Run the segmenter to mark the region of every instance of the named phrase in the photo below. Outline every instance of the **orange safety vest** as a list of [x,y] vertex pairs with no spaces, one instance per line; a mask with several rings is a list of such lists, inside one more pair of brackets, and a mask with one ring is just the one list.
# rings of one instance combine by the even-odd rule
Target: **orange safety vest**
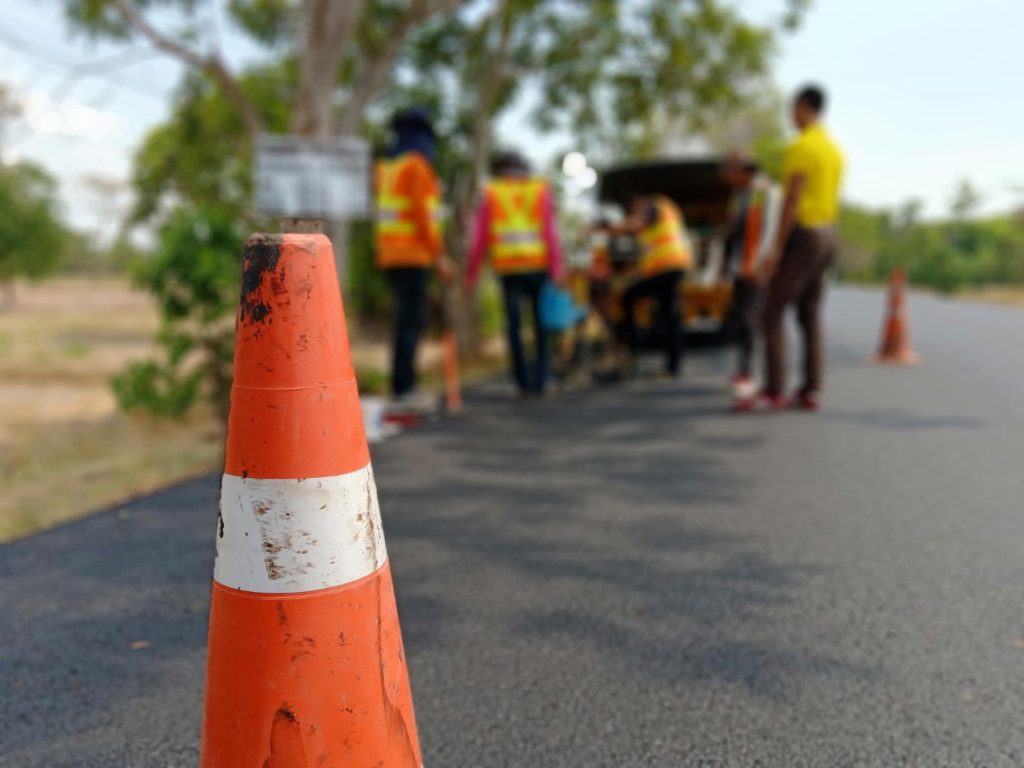
[[504,178],[491,181],[486,187],[486,197],[490,210],[489,251],[493,269],[498,275],[543,271],[547,269],[549,261],[548,248],[543,236],[543,206],[549,193],[547,182],[540,179],[518,178]]
[[[375,173],[376,205],[375,235],[377,262],[381,268],[408,267],[427,267],[435,261],[440,240],[440,193],[436,175],[425,159],[417,153],[407,152],[395,158],[378,162]],[[426,198],[420,202],[415,199],[416,190],[411,188],[409,176],[416,173],[429,174]],[[425,206],[428,216],[428,223],[424,225],[421,212]]]
[[657,217],[654,223],[648,226],[639,233],[638,238],[641,250],[638,269],[643,277],[650,277],[672,270],[684,270],[692,266],[692,257],[686,241],[682,216],[675,204],[666,197],[659,195],[654,197],[654,203],[657,210]]
[[739,275],[748,279],[755,276],[764,223],[764,219],[766,196],[764,190],[755,188],[751,191],[744,223],[744,230]]

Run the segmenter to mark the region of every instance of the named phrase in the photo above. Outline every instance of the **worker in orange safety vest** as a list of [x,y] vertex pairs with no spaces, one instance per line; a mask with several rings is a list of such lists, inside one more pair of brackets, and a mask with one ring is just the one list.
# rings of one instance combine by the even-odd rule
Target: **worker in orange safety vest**
[[384,159],[377,163],[375,175],[376,220],[375,227],[376,263],[388,276],[393,296],[393,340],[391,382],[392,394],[397,403],[410,402],[417,398],[415,358],[418,344],[427,322],[427,284],[431,268],[435,267],[443,281],[451,276],[451,266],[444,254],[441,223],[441,189],[434,166],[435,136],[429,114],[419,107],[398,112],[390,124],[396,136]]

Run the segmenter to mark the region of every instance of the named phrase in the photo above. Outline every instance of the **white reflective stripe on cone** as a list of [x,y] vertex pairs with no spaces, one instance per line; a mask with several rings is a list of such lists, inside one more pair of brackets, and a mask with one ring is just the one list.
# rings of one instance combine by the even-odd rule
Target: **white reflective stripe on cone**
[[224,586],[252,592],[277,594],[310,591],[344,585],[370,575],[386,562],[387,558],[372,467],[368,465],[362,469],[339,476],[299,479],[254,479],[225,474],[223,478],[216,544],[215,580]]

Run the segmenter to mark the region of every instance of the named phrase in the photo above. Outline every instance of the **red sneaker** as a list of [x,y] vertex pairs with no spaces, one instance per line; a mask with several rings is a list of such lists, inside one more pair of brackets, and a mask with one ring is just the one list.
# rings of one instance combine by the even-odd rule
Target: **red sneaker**
[[779,395],[772,395],[762,392],[749,397],[736,400],[733,406],[734,411],[743,413],[758,412],[777,412],[785,410],[787,406],[787,402],[785,398]]
[[793,409],[809,411],[818,411],[821,407],[820,399],[816,392],[801,391],[796,393],[788,405]]

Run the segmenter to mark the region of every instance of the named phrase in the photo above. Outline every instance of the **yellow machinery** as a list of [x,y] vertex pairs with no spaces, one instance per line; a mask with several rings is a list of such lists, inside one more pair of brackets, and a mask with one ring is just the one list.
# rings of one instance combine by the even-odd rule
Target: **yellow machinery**
[[[708,158],[697,160],[661,160],[616,166],[602,174],[599,195],[601,204],[624,209],[634,194],[660,194],[671,198],[682,212],[696,261],[694,269],[690,270],[681,288],[684,322],[688,333],[718,333],[731,301],[732,287],[731,278],[723,271],[724,239],[729,217],[731,191],[721,178],[721,158]],[[629,243],[630,238],[615,238],[626,242],[613,243],[607,248],[613,273],[617,264],[628,264],[636,255],[635,243]],[[642,304],[637,308],[639,325],[643,326],[651,311]],[[618,314],[611,300],[606,307],[613,321]],[[613,287],[609,299],[617,292]]]

